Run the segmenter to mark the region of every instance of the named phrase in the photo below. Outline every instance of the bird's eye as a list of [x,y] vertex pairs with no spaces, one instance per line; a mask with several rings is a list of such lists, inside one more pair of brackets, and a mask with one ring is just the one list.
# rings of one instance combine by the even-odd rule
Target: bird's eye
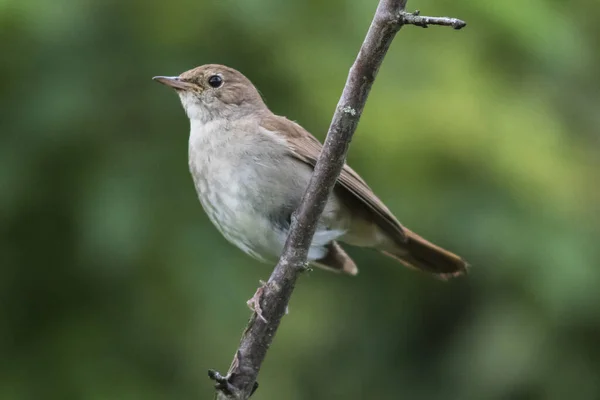
[[223,83],[223,80],[221,76],[217,75],[213,75],[209,77],[208,82],[211,87],[216,88],[220,87]]

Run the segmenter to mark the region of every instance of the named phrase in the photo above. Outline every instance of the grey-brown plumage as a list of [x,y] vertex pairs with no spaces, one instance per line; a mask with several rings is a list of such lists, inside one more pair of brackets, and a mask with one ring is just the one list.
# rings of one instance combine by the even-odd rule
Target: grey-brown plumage
[[[209,218],[226,238],[245,252],[258,259],[273,262],[279,257],[287,237],[292,214],[298,207],[321,149],[321,143],[299,125],[270,111],[251,82],[237,70],[220,65],[211,64],[195,68],[176,77],[155,77],[158,81],[174,88],[178,93],[191,124],[189,144],[189,165],[200,201]],[[466,271],[467,265],[461,258],[429,242],[402,226],[393,215],[356,172],[346,164],[321,217],[309,251],[309,261],[321,267],[354,275],[359,270],[337,241],[357,246],[374,248],[408,266],[444,277],[460,275]]]

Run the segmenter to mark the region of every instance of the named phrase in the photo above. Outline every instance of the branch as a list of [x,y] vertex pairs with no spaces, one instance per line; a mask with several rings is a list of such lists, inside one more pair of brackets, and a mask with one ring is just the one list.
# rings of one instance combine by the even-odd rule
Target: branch
[[430,25],[450,26],[457,30],[459,30],[466,26],[466,22],[456,18],[442,17],[436,17],[420,16],[420,11],[416,10],[414,13],[402,12],[400,17],[402,24],[409,24],[418,26],[426,28]]
[[307,269],[308,250],[319,219],[345,162],[347,150],[364,108],[369,93],[385,55],[395,35],[404,24],[412,24],[425,27],[429,24],[448,25],[459,29],[467,24],[456,19],[423,17],[415,13],[405,13],[404,8],[407,0],[381,0],[357,57],[349,72],[347,80],[332,120],[323,148],[300,206],[293,216],[289,234],[281,257],[267,283],[258,289],[254,300],[262,311],[261,315],[253,314],[242,336],[241,342],[226,377],[213,370],[209,371],[209,377],[216,381],[216,399],[246,400],[256,390],[258,373],[287,307],[296,282],[300,274]]

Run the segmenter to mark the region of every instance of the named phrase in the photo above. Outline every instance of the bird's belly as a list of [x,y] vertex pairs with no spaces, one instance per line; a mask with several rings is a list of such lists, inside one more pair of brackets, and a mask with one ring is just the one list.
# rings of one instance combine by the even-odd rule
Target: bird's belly
[[258,211],[254,205],[256,200],[253,191],[248,189],[245,184],[240,182],[234,177],[230,176],[226,177],[218,176],[224,174],[217,174],[217,176],[195,176],[194,180],[199,199],[208,217],[226,239],[248,254],[262,261],[269,261],[276,257],[281,247],[281,236],[286,234],[275,229],[262,212]]
[[[246,149],[236,153],[230,146],[190,147],[190,169],[200,201],[209,218],[226,239],[248,254],[260,260],[274,262],[280,255],[287,237],[292,214],[298,206],[311,175],[313,169],[284,155],[268,157],[263,147],[260,154],[252,153]],[[329,201],[309,250],[309,260],[318,260],[327,253],[325,246],[333,240],[344,234],[347,221],[340,217],[340,202],[335,199]]]

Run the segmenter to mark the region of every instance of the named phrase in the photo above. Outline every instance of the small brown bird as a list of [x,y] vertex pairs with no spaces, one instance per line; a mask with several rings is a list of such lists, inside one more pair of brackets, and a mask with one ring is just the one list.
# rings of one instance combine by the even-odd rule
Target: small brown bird
[[[176,77],[157,76],[152,79],[176,89],[191,124],[189,142],[189,166],[201,204],[212,222],[227,239],[248,254],[262,261],[275,262],[281,253],[287,237],[292,215],[299,205],[322,147],[319,141],[299,125],[284,117],[275,115],[268,109],[254,85],[240,72],[222,65],[210,64],[187,71]],[[460,275],[466,271],[467,263],[458,256],[431,243],[401,225],[394,216],[357,173],[345,165],[320,219],[308,253],[309,261],[316,266],[353,275],[358,272],[356,265],[338,243],[339,241],[358,246],[374,248],[410,267],[428,272],[443,278]]]

